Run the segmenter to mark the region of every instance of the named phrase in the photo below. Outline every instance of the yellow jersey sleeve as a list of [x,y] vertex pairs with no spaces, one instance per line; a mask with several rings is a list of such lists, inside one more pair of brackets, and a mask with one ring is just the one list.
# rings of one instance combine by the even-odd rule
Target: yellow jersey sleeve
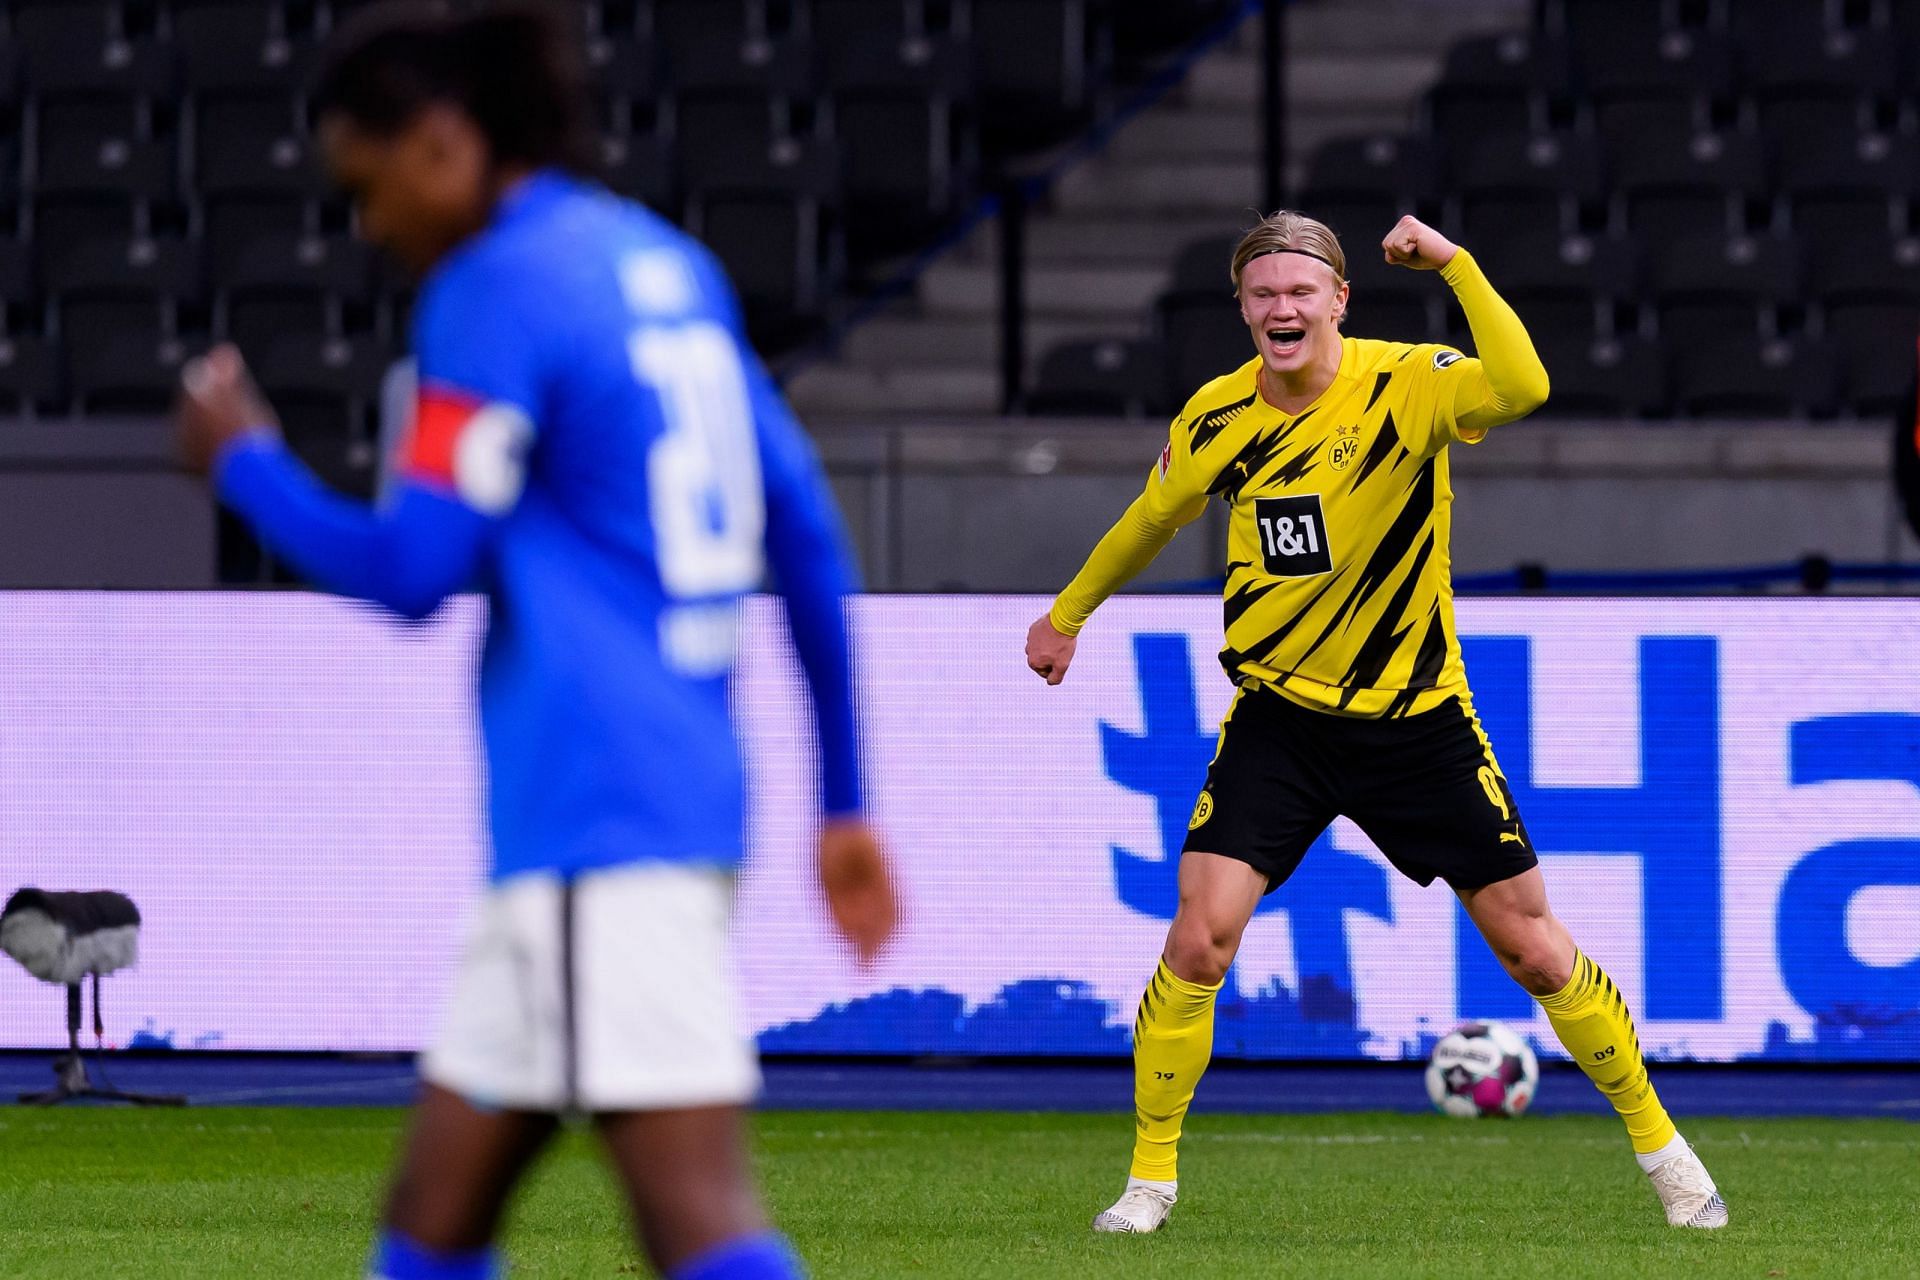
[[1212,476],[1194,460],[1190,448],[1191,434],[1186,414],[1172,423],[1167,444],[1148,475],[1144,490],[1094,548],[1080,571],[1059,595],[1048,613],[1054,628],[1065,635],[1077,635],[1098,605],[1149,565],[1179,529],[1204,511]]
[[1420,347],[1416,376],[1424,381],[1417,398],[1423,411],[1412,413],[1400,425],[1404,445],[1418,456],[1429,456],[1451,443],[1479,443],[1490,427],[1515,421],[1545,403],[1549,392],[1548,375],[1520,319],[1507,302],[1499,296],[1469,252],[1462,248],[1439,270],[1443,279],[1453,288],[1465,315],[1480,358],[1474,358],[1444,347]]

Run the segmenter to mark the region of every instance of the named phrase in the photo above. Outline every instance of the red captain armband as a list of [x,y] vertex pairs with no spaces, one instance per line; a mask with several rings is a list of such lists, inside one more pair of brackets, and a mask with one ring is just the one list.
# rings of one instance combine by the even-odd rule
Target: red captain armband
[[429,383],[420,389],[412,431],[402,450],[400,471],[408,477],[449,491],[467,506],[485,514],[502,515],[515,506],[525,483],[526,457],[534,435],[533,423],[519,407],[507,401],[488,401],[461,388]]
[[441,385],[430,385],[420,388],[412,431],[403,453],[403,469],[408,475],[452,489],[456,486],[455,455],[463,429],[486,405],[482,399],[459,389]]

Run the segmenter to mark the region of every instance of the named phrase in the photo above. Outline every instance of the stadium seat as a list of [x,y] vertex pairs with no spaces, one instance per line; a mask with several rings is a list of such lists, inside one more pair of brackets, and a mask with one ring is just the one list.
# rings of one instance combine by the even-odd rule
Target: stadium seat
[[[1622,307],[1637,294],[1639,279],[1638,244],[1625,237],[1544,233],[1522,235],[1470,247],[1500,294],[1509,301],[1529,329],[1578,335],[1584,340],[1613,334],[1622,327]],[[1450,331],[1457,337],[1465,334],[1464,315],[1454,304],[1448,308]]]
[[878,33],[843,37],[826,50],[832,132],[843,152],[849,243],[878,251],[899,251],[922,239],[951,212],[960,197],[959,154],[966,149],[964,103],[970,92],[966,50],[953,38],[899,37]]
[[1682,0],[1539,0],[1540,26],[1563,35],[1570,44],[1596,37],[1602,37],[1623,27],[1639,30],[1655,30],[1686,25],[1688,20],[1702,16],[1693,6],[1683,6]]
[[997,147],[1028,152],[1059,140],[1086,119],[1099,73],[1088,54],[1097,14],[1088,0],[971,0],[971,32],[976,59],[974,75],[981,102],[982,128]]
[[1164,379],[1159,345],[1152,341],[1112,339],[1066,341],[1050,349],[1043,358],[1026,402],[1031,413],[1058,415],[1100,415],[1136,417],[1159,412],[1162,407]]
[[[1830,25],[1822,8],[1806,6],[1774,14],[1771,5],[1764,21],[1753,21],[1740,32],[1743,91],[1767,131],[1815,122],[1840,123],[1869,128],[1891,125],[1900,87],[1898,44],[1868,31]],[[1752,11],[1754,6],[1735,6],[1735,12]]]
[[[1351,291],[1343,331],[1358,337],[1391,341],[1426,342],[1442,337],[1439,319],[1445,287],[1433,273],[1419,272],[1387,264],[1373,240],[1355,246],[1348,255],[1347,268]],[[1248,341],[1243,326],[1242,341]]]
[[1425,117],[1432,132],[1450,149],[1458,150],[1470,137],[1492,133],[1541,131],[1551,126],[1552,100],[1565,96],[1570,85],[1564,43],[1538,32],[1511,32],[1460,40],[1449,48],[1439,81],[1425,94]]
[[29,415],[52,409],[64,399],[63,378],[57,346],[42,337],[15,333],[0,336],[0,402],[8,411]]
[[742,0],[653,0],[650,9],[651,35],[669,50],[716,34],[737,44],[752,37],[766,35],[763,10]]
[[58,146],[41,149],[34,189],[43,196],[123,196],[148,201],[172,199],[176,191],[176,153],[171,143],[110,136],[91,145]]
[[600,153],[601,175],[611,189],[624,196],[640,201],[668,218],[677,220],[682,207],[673,147],[658,136],[603,136]]
[[177,395],[181,367],[203,344],[174,336],[123,330],[101,335],[97,341],[86,343],[71,341],[66,348],[71,391],[82,413],[153,416],[167,412]]
[[1840,303],[1825,310],[1822,330],[1837,351],[1842,368],[1844,400],[1851,412],[1861,416],[1885,416],[1898,410],[1910,393],[1916,369],[1916,339],[1920,339],[1920,298],[1904,301]]
[[1317,148],[1309,164],[1301,205],[1332,225],[1328,210],[1343,209],[1355,231],[1378,224],[1382,236],[1401,212],[1429,211],[1436,203],[1442,188],[1443,159],[1437,144],[1419,136],[1358,135],[1332,138]]
[[90,93],[49,93],[35,96],[33,109],[36,153],[46,159],[74,152],[91,155],[114,143],[131,143],[149,136],[144,100],[131,94]]
[[211,261],[210,282],[215,289],[226,290],[257,288],[317,288],[350,301],[366,301],[373,283],[373,250],[363,242],[348,237],[279,232],[253,236],[231,254]]
[[1654,241],[1667,241],[1683,235],[1706,232],[1737,234],[1749,229],[1749,205],[1765,187],[1766,166],[1762,144],[1756,136],[1738,131],[1708,131],[1685,135],[1650,135],[1608,157],[1614,192],[1613,224]]
[[294,193],[242,191],[207,195],[197,206],[197,225],[211,261],[231,260],[251,240],[261,237],[298,237],[315,232],[320,222],[316,204]]
[[186,240],[135,235],[94,238],[78,243],[71,251],[43,264],[40,277],[49,295],[102,294],[124,289],[182,298],[192,298],[201,292],[202,270],[198,246]]
[[1784,236],[1729,236],[1709,231],[1653,244],[1647,280],[1656,303],[1661,337],[1670,341],[1695,344],[1715,338],[1739,339],[1778,333],[1778,309],[1792,304],[1800,297],[1804,250],[1797,240]]
[[251,359],[279,340],[296,338],[314,343],[339,334],[341,326],[338,300],[321,289],[289,287],[258,288],[225,292],[218,297],[215,315],[215,328],[217,335],[233,342]]
[[30,205],[31,239],[34,255],[44,278],[47,273],[89,241],[122,239],[144,231],[144,207],[142,202],[116,191],[37,196]]
[[1833,414],[1837,403],[1837,364],[1833,350],[1819,340],[1771,338],[1738,340],[1724,339],[1677,348],[1673,357],[1672,382],[1675,410],[1694,417],[1824,417]]
[[1578,92],[1595,105],[1624,100],[1659,99],[1707,104],[1731,100],[1734,81],[1732,48],[1724,37],[1709,30],[1643,26],[1630,22],[1608,23],[1569,45],[1573,77]]
[[317,172],[309,158],[310,143],[295,101],[282,92],[233,91],[197,94],[193,102],[192,153],[196,185],[203,194],[243,191],[312,191],[317,185]]
[[630,36],[599,36],[588,42],[586,58],[598,128],[610,128],[620,137],[633,132],[652,133],[661,127],[659,101],[664,89],[661,76],[659,47],[653,42]]
[[1170,407],[1182,405],[1203,384],[1245,364],[1254,355],[1249,332],[1223,279],[1219,292],[1211,297],[1191,293],[1166,295],[1155,305],[1165,377],[1160,402]]
[[276,388],[275,405],[287,444],[329,487],[363,499],[372,495],[375,484],[378,455],[368,402],[358,397],[315,388],[291,387]]
[[393,356],[387,345],[370,336],[317,338],[295,334],[268,341],[252,366],[264,385],[296,391],[307,391],[376,400]]
[[1535,416],[1640,418],[1660,416],[1666,412],[1668,394],[1664,352],[1658,342],[1632,335],[1593,338],[1582,334],[1536,334],[1536,348],[1549,374],[1551,390],[1548,400]]
[[29,246],[17,238],[0,238],[0,309],[4,309],[5,325],[0,327],[0,332],[11,331],[14,327],[18,311],[33,307],[39,300],[39,291],[34,259]]
[[1467,243],[1483,243],[1527,232],[1580,230],[1583,208],[1597,200],[1601,189],[1599,154],[1590,140],[1569,132],[1500,134],[1475,140],[1453,160],[1456,214],[1452,221],[1461,228]]
[[820,206],[772,191],[755,194],[743,192],[702,201],[690,216],[700,236],[725,265],[749,312],[749,325],[759,339],[789,338],[806,320],[818,317],[827,303],[827,253]]
[[1786,128],[1775,135],[1775,187],[1784,199],[1793,228],[1807,238],[1840,240],[1883,236],[1904,228],[1905,211],[1920,192],[1920,141],[1910,134],[1887,134],[1819,126]]
[[848,41],[871,38],[887,41],[897,46],[909,37],[924,34],[924,17],[920,0],[811,0],[806,9],[811,37],[822,50],[828,52]]
[[[188,242],[136,236],[86,241],[46,267],[42,279],[53,303],[60,337],[74,360],[121,339],[138,340],[153,346],[174,335],[180,302],[198,297],[201,291],[200,261],[194,246]],[[98,387],[81,379],[82,365],[75,363],[76,380],[83,394]]]

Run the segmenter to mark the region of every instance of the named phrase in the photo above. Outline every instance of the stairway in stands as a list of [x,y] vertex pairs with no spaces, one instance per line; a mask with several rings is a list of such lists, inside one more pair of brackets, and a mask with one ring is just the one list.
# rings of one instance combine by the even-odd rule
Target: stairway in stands
[[[1027,224],[1028,372],[1044,351],[1066,337],[1134,336],[1146,328],[1176,252],[1191,239],[1243,229],[1256,215],[1259,193],[1260,24],[1256,19],[1196,64],[1181,87],[1128,123],[1102,152],[1070,170]],[[837,358],[805,366],[787,384],[794,406],[810,421],[990,415],[999,409],[996,230],[989,222],[925,271],[915,296],[853,329]],[[1412,121],[1421,92],[1436,79],[1449,43],[1467,35],[1526,27],[1531,0],[1302,0],[1289,10],[1288,115],[1291,177],[1297,184],[1305,160],[1322,140],[1342,134],[1403,130]]]

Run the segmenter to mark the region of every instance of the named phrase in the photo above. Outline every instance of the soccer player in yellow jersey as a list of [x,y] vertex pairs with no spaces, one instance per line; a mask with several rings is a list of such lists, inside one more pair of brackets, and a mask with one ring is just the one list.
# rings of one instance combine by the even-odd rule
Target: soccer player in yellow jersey
[[1238,687],[1194,813],[1178,872],[1179,905],[1135,1023],[1136,1140],[1126,1192],[1093,1222],[1096,1231],[1154,1231],[1176,1201],[1176,1151],[1184,1116],[1212,1052],[1214,998],[1259,900],[1286,879],[1334,816],[1350,816],[1401,872],[1423,885],[1444,878],[1511,976],[1538,999],[1562,1044],[1617,1110],[1674,1226],[1722,1227],[1728,1208],[1653,1091],[1624,999],[1552,913],[1526,829],[1472,706],[1450,603],[1448,446],[1478,443],[1492,427],[1519,419],[1547,399],[1548,377],[1518,317],[1495,292],[1470,254],[1415,218],[1402,218],[1381,246],[1389,263],[1442,273],[1466,313],[1479,359],[1444,347],[1345,338],[1339,330],[1349,299],[1343,250],[1328,226],[1285,210],[1266,218],[1238,243],[1230,272],[1258,357],[1200,389],[1172,425],[1168,443],[1137,498],[1027,637],[1028,665],[1053,685],[1066,676],[1079,632],[1099,604],[1143,568],[1217,494],[1230,506],[1223,665]]

